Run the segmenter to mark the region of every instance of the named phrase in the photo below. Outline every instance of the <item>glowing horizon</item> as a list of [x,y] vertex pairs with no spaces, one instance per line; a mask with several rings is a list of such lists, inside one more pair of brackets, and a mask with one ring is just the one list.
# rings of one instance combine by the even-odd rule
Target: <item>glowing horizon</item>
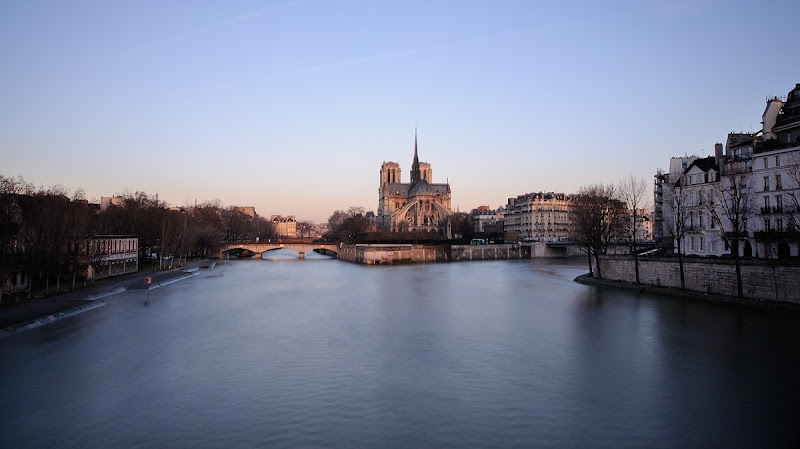
[[[83,2],[34,4],[9,2],[0,5],[0,51],[5,65],[0,74],[0,147],[4,156],[0,175],[22,177],[36,185],[83,188],[89,200],[139,189],[176,206],[218,199],[224,205],[254,206],[260,215],[295,215],[298,219],[323,223],[334,210],[356,206],[376,210],[380,163],[397,160],[407,180],[413,154],[415,122],[419,132],[419,156],[433,166],[435,182],[451,182],[453,210],[468,211],[480,205],[503,206],[509,197],[536,191],[573,193],[586,183],[614,183],[632,173],[648,180],[675,155],[713,155],[713,145],[732,131],[758,131],[765,97],[785,95],[799,81],[800,61],[790,57],[775,65],[743,63],[746,55],[763,55],[763,42],[752,38],[752,4],[682,1],[661,3],[545,4],[512,1],[495,4],[452,2],[385,4],[358,1],[339,4],[311,1],[224,4],[180,1],[162,5],[126,5]],[[796,17],[800,6],[793,1],[757,3],[760,17]],[[787,47],[794,37],[791,25],[770,27],[770,41]]]

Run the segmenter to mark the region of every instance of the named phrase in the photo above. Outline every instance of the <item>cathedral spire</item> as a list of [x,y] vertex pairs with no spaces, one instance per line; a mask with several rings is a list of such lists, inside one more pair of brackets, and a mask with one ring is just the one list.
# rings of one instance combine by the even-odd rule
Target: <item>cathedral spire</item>
[[414,155],[411,172],[411,183],[412,185],[419,181],[421,177],[419,165],[418,151],[417,138],[417,130],[415,126]]

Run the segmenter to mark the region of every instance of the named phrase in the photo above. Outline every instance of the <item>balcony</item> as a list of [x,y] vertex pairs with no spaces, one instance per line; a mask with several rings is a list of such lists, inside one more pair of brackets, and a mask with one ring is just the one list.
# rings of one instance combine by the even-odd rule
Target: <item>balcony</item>
[[781,241],[791,239],[795,239],[797,236],[797,232],[787,231],[781,231],[770,229],[771,230],[754,231],[754,239],[761,241]]
[[762,206],[760,209],[760,213],[763,214],[770,214],[774,213],[779,214],[784,212],[784,210],[783,206]]

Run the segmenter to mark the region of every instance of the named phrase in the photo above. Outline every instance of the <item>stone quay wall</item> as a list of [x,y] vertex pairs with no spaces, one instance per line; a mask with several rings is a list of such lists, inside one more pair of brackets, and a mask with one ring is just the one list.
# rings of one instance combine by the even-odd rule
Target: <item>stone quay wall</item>
[[508,245],[423,245],[401,244],[357,244],[355,245],[341,245],[338,252],[337,258],[347,261],[372,265],[382,264],[415,263],[480,260],[520,259],[532,257],[530,246]]
[[[741,265],[742,282],[744,298],[789,303],[800,305],[800,265],[796,263],[779,263],[775,261],[751,260],[742,260]],[[735,267],[733,260],[700,259],[684,258],[684,276],[686,289],[704,293],[737,296],[737,287]],[[680,288],[680,270],[677,258],[660,258],[644,257],[639,259],[640,283],[673,288]],[[600,258],[600,271],[603,279],[614,280],[629,283],[635,283],[635,267],[633,258],[629,256],[605,256]]]

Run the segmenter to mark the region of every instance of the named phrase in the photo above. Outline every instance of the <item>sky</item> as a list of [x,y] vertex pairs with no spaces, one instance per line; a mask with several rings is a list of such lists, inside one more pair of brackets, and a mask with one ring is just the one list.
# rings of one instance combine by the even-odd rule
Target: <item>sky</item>
[[650,182],[657,168],[668,168],[669,157],[687,154],[709,155],[728,133],[758,131],[766,97],[786,95],[800,80],[800,60],[795,53],[800,2],[716,0],[568,2],[512,1],[197,1],[55,1],[5,0],[0,3],[0,175],[22,177],[36,185],[83,189],[88,199],[141,190],[177,206],[218,199],[223,205],[253,205],[261,216],[294,214],[298,219],[324,223],[334,210],[357,206],[377,210],[379,170],[384,161],[399,162],[404,183],[408,181],[417,129],[420,160],[431,163],[435,182],[450,182],[453,208],[465,212],[480,205],[504,206],[508,198],[538,190],[571,193],[590,183],[614,183],[633,174]]

